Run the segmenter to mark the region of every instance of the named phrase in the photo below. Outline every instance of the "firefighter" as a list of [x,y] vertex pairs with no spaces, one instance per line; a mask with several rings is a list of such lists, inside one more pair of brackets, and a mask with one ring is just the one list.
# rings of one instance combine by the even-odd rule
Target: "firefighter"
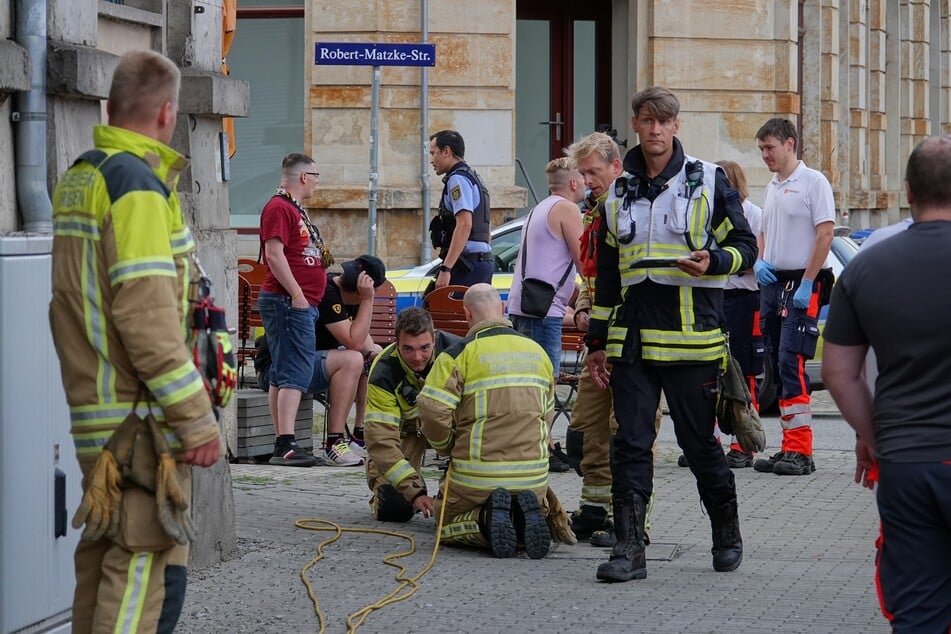
[[375,518],[381,521],[409,521],[417,511],[427,517],[433,512],[433,499],[421,474],[422,459],[429,445],[421,434],[417,398],[434,359],[444,350],[462,340],[457,335],[435,331],[430,314],[417,306],[400,311],[395,326],[396,342],[388,346],[376,357],[370,370],[364,430],[368,457],[366,467],[368,485],[373,493],[371,509]]
[[613,582],[647,578],[644,535],[647,506],[653,491],[653,446],[656,436],[654,418],[663,389],[679,443],[696,478],[701,498],[710,516],[713,535],[713,569],[730,572],[741,565],[742,551],[734,477],[714,436],[717,378],[727,351],[723,315],[723,291],[728,275],[750,268],[755,258],[756,242],[743,215],[739,197],[720,167],[688,156],[675,135],[679,129],[679,102],[671,90],[653,86],[632,97],[632,127],[641,142],[624,156],[625,175],[615,181],[605,205],[604,222],[598,245],[597,284],[587,339],[589,372],[597,385],[611,386],[618,427],[612,460],[612,500],[617,541],[608,561],[598,568],[597,578]]
[[[579,540],[589,540],[593,546],[613,546],[615,541],[613,531],[611,497],[610,442],[617,428],[610,389],[602,389],[593,382],[586,365],[581,373],[566,440],[569,458],[583,478],[579,507],[572,515],[572,529]],[[596,131],[568,147],[569,154],[577,163],[589,192],[583,203],[582,266],[581,274],[583,282],[575,305],[574,324],[582,332],[587,332],[595,285],[597,258],[597,235],[603,219],[603,206],[613,182],[622,172],[620,152],[616,141],[607,134]],[[655,428],[660,429],[661,411],[659,406],[655,415]],[[645,528],[649,532],[649,517]]]
[[471,329],[462,341],[439,354],[418,398],[423,435],[438,453],[451,456],[447,496],[437,498],[434,511],[438,515],[442,504],[447,504],[441,538],[446,543],[489,548],[497,558],[513,557],[518,542],[522,542],[529,557],[537,560],[547,555],[552,535],[545,517],[556,523],[562,517],[567,528],[567,518],[548,488],[548,439],[554,401],[554,383],[551,363],[542,346],[516,332],[502,315],[502,304],[497,291],[487,284],[471,285],[464,297],[464,311]]
[[[184,338],[195,244],[176,195],[178,178],[189,162],[169,146],[175,127],[181,73],[171,60],[153,51],[131,51],[122,56],[113,75],[107,106],[109,124],[94,128],[95,149],[83,154],[62,177],[54,193],[51,326],[71,416],[71,430],[83,479],[83,502],[72,525],[87,524],[75,553],[76,586],[72,611],[72,632],[114,631],[173,632],[185,599],[191,489],[189,465],[209,467],[221,456],[221,439],[209,396]],[[154,447],[144,453],[158,461],[125,460],[148,434]],[[130,468],[138,483],[118,482],[118,464]],[[142,434],[128,424],[148,420],[151,433]],[[167,491],[180,498],[170,519]],[[146,487],[149,474],[154,478],[151,491]],[[220,344],[230,347],[226,334]]]

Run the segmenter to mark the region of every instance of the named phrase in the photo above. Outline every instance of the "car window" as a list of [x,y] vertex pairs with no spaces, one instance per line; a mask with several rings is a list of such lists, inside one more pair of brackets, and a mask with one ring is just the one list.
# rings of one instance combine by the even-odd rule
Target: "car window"
[[858,251],[858,245],[855,241],[848,237],[842,236],[837,236],[833,238],[831,249],[834,256],[832,259],[833,271],[837,278],[841,273],[844,266],[848,264]]
[[495,272],[500,273],[511,273],[520,250],[521,232],[523,226],[519,225],[506,232],[493,235],[492,240],[492,250],[495,261]]

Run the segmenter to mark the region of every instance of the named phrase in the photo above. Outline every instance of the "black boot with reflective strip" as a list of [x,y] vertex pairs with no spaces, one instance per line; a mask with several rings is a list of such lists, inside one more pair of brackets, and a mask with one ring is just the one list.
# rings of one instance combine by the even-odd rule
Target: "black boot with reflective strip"
[[609,581],[628,581],[634,579],[643,579],[647,576],[644,538],[644,525],[646,516],[647,502],[636,493],[632,492],[622,495],[613,497],[615,533],[618,541],[612,550],[609,561],[599,566],[597,573],[597,579]]
[[713,568],[719,572],[727,572],[736,570],[740,565],[742,561],[743,548],[739,525],[737,499],[734,497],[727,501],[716,505],[706,502],[711,521],[713,545],[711,551],[713,558]]
[[511,516],[512,496],[505,488],[495,488],[481,510],[479,521],[480,528],[489,543],[493,555],[498,558],[509,558],[515,555],[517,541],[515,529]]

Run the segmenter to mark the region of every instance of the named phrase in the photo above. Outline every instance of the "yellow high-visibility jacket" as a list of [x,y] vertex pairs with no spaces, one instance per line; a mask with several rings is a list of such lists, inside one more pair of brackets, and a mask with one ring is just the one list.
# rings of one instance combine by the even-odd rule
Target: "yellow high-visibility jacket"
[[509,321],[500,318],[475,324],[463,340],[440,354],[436,359],[418,399],[423,434],[438,453],[452,456],[450,499],[455,495],[476,501],[483,500],[498,486],[513,491],[534,490],[543,500],[548,482],[548,440],[554,400],[553,368],[545,351],[535,342],[512,329]]
[[[419,413],[417,398],[432,364],[420,377],[405,364],[397,349],[397,343],[393,343],[383,350],[374,360],[369,373],[364,428],[366,445],[369,458],[367,471],[371,489],[380,474],[410,502],[420,495],[427,493],[426,485],[418,470],[419,465],[413,465],[404,453],[402,439],[420,434]],[[433,360],[443,351],[462,339],[458,336],[438,330],[435,334]]]
[[150,410],[162,424],[172,450],[189,450],[220,436],[209,396],[189,352],[187,320],[194,240],[186,225],[176,192],[178,176],[187,163],[186,158],[160,142],[128,130],[109,126],[97,126],[94,132],[95,149],[82,155],[62,177],[54,193],[54,237],[52,259],[52,295],[49,317],[71,416],[71,430],[81,466],[93,464],[112,432],[130,412],[141,391],[138,408],[140,415]]

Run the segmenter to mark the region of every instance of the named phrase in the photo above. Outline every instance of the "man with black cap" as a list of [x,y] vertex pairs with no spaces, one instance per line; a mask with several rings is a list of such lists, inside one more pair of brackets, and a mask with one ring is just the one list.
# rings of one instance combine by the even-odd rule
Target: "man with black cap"
[[[355,259],[342,264],[343,273],[327,273],[327,283],[324,295],[318,307],[319,316],[315,328],[317,353],[308,393],[328,392],[327,438],[323,453],[315,454],[326,464],[332,466],[360,466],[366,451],[363,436],[363,418],[365,409],[367,384],[364,370],[366,361],[382,349],[372,341],[369,333],[375,289],[385,281],[385,266],[380,259],[370,255],[362,255]],[[270,363],[266,340],[262,340],[256,360],[259,382],[267,382],[267,373]],[[346,436],[346,423],[350,405],[356,402],[355,426],[350,441]]]

